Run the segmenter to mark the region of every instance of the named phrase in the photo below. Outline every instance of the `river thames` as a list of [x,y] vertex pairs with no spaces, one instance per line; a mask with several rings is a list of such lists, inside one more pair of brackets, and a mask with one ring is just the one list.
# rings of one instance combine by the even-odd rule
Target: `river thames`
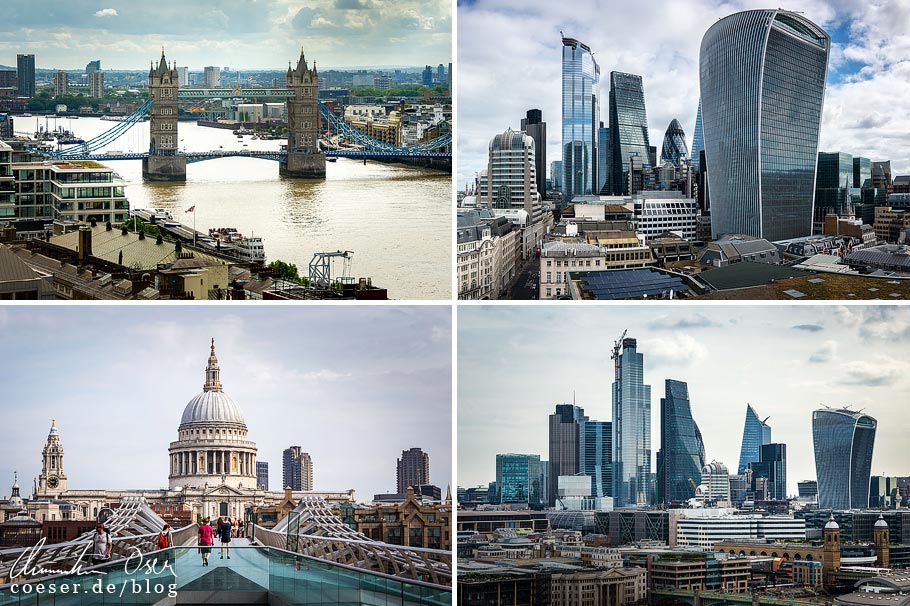
[[[346,250],[353,251],[352,277],[371,277],[374,285],[388,289],[390,299],[447,299],[451,297],[452,222],[452,176],[443,172],[343,159],[327,163],[325,181],[309,181],[278,178],[278,162],[248,158],[226,158],[188,164],[186,183],[147,183],[142,180],[141,161],[106,161],[127,183],[126,192],[131,208],[163,208],[171,212],[176,220],[203,231],[215,227],[235,227],[245,235],[263,237],[268,261],[280,259],[296,265],[303,276],[314,252]],[[180,148],[190,151],[233,150],[277,150],[286,140],[261,141],[233,135],[231,130],[197,126],[194,122],[179,122]],[[39,125],[52,130],[60,125],[86,140],[118,124],[97,118],[55,119],[14,117],[16,131],[34,132]],[[148,122],[142,122],[102,151],[148,151]],[[195,213],[185,212],[195,206]]]

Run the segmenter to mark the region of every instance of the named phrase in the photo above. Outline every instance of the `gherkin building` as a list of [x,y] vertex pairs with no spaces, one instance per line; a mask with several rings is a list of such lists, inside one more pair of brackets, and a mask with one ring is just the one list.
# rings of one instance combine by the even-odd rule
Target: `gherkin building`
[[674,166],[678,165],[680,157],[688,157],[688,149],[685,140],[685,134],[680,124],[677,119],[673,119],[668,127],[664,136],[661,154],[661,163],[668,162],[672,163]]

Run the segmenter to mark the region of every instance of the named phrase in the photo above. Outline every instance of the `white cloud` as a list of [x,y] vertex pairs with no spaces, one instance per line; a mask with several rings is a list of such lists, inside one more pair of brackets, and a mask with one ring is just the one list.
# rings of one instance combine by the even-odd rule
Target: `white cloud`
[[318,371],[313,371],[305,373],[302,377],[304,380],[317,381],[333,381],[350,377],[351,373],[343,373],[327,369],[322,369]]
[[118,16],[117,10],[112,8],[106,8],[95,12],[95,16],[104,18],[105,17],[114,17]]
[[891,386],[901,375],[904,366],[879,354],[870,360],[857,360],[845,363],[843,367],[846,375],[841,381],[845,384],[872,387]]
[[647,351],[648,362],[656,367],[687,367],[699,362],[706,356],[706,349],[702,343],[688,334],[677,332],[658,338],[651,338],[643,339],[638,351]]
[[837,341],[827,341],[809,357],[808,361],[812,363],[827,363],[833,361],[837,354]]

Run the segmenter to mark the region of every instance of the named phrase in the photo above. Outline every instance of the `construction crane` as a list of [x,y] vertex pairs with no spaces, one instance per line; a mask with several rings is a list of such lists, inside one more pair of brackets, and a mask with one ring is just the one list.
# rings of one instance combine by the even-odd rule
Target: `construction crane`
[[628,331],[624,329],[624,331],[620,337],[617,341],[615,341],[611,356],[611,358],[614,362],[614,367],[617,372],[616,378],[618,378],[619,361],[622,343],[626,336]]

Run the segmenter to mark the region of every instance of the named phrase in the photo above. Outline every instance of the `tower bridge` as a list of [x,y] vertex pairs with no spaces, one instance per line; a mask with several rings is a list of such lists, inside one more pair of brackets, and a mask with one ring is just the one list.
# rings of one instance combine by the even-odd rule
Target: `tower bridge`
[[[246,157],[278,161],[281,177],[309,179],[324,179],[326,158],[377,159],[451,159],[451,132],[409,147],[399,146],[380,141],[351,126],[318,100],[318,74],[315,63],[310,69],[302,49],[295,69],[289,65],[287,73],[287,88],[246,88],[180,89],[175,65],[168,65],[163,48],[157,67],[153,63],[149,72],[149,99],[132,113],[107,131],[81,144],[52,152],[40,152],[51,159],[72,160],[142,160],[143,179],[151,181],[186,181],[187,164],[228,157]],[[279,151],[181,151],[178,147],[178,101],[236,97],[280,97],[286,99],[288,119],[288,145]],[[149,117],[150,142],[148,152],[98,153],[142,121]],[[319,138],[320,124],[324,121],[354,147],[328,149]]]

